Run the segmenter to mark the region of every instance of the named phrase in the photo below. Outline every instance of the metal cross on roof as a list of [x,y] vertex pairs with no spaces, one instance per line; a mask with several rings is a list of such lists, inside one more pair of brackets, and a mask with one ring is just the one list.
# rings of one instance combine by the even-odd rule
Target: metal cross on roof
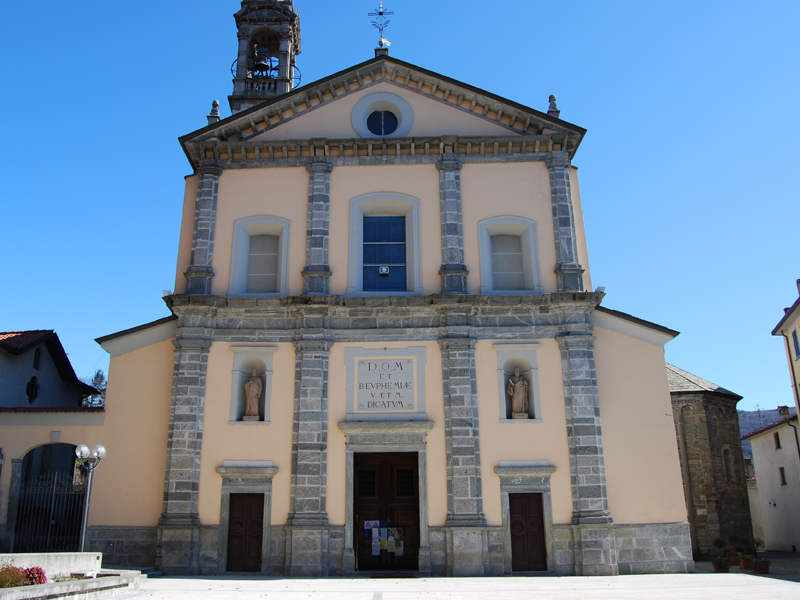
[[383,0],[380,0],[379,10],[373,13],[368,13],[368,16],[377,17],[378,20],[372,21],[372,25],[379,30],[380,36],[379,46],[382,47],[391,45],[389,41],[384,38],[384,30],[390,23],[390,21],[385,19],[385,15],[393,15],[393,12],[385,11],[383,7]]

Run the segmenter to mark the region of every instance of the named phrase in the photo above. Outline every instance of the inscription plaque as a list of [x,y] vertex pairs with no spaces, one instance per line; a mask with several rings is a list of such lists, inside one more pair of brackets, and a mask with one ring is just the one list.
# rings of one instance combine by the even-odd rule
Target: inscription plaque
[[356,377],[357,403],[356,412],[407,411],[414,411],[416,407],[416,362],[414,358],[404,357],[381,357],[374,359],[358,359]]

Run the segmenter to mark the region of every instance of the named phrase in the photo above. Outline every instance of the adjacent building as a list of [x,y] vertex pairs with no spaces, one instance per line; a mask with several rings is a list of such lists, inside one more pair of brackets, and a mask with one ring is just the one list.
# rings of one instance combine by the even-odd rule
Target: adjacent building
[[708,556],[718,551],[712,544],[716,539],[734,536],[744,540],[752,540],[753,535],[738,415],[736,406],[741,396],[667,363],[667,370],[680,457],[685,497],[694,553],[698,556]]
[[[230,118],[221,119],[215,102],[206,127],[179,138],[194,173],[187,178],[174,293],[164,298],[174,316],[97,340],[112,355],[103,428],[61,430],[71,443],[104,444],[109,452],[96,476],[90,517],[91,545],[114,564],[157,564],[166,575],[250,571],[289,576],[330,576],[357,572],[402,570],[435,575],[496,575],[522,572],[598,575],[691,571],[692,552],[663,348],[678,332],[602,306],[604,291],[592,285],[577,170],[572,163],[587,131],[561,118],[553,96],[544,112],[376,51],[375,57],[302,87],[295,87],[301,30],[292,1],[244,0],[236,17],[238,40]],[[20,457],[25,449],[16,445],[5,454]]]

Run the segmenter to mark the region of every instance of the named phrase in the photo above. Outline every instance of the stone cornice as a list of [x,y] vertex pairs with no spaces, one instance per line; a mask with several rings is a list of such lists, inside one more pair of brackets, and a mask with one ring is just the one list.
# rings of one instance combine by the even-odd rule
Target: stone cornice
[[462,163],[546,161],[549,165],[554,153],[566,153],[561,149],[579,141],[577,134],[555,133],[546,135],[516,136],[483,136],[364,139],[360,138],[262,141],[233,141],[207,140],[185,143],[184,147],[195,169],[212,163],[222,169],[280,167],[306,167],[313,161],[324,161],[332,166],[383,164],[439,164],[446,160],[454,167]]
[[[347,95],[369,88],[380,83],[386,83],[408,90],[505,128],[509,134],[518,137],[531,138],[541,135],[560,134],[563,140],[563,150],[573,156],[585,133],[585,129],[471,86],[390,57],[380,57],[355,66],[231,116],[180,138],[191,164],[196,165],[197,156],[190,146],[202,141],[215,141],[238,144]],[[379,145],[385,142],[394,143],[396,138],[359,140]],[[280,146],[282,142],[269,142],[274,146]]]

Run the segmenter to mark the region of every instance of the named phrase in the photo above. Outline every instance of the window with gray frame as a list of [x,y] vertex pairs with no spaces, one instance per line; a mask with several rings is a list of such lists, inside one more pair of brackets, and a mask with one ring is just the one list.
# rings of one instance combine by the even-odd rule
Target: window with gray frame
[[279,236],[264,234],[250,236],[246,292],[251,293],[274,293],[279,290]]
[[494,290],[526,290],[524,263],[523,259],[521,237],[513,234],[497,234],[491,236],[491,251],[493,286]]

